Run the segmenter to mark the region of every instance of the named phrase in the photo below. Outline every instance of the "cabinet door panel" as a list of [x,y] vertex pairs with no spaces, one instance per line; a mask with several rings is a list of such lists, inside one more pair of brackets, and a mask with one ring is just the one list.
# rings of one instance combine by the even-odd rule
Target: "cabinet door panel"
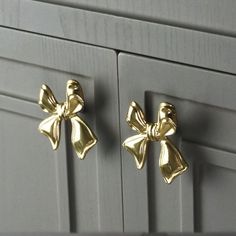
[[[0,93],[8,102],[0,101],[2,112],[0,128],[4,130],[0,136],[4,141],[0,148],[5,151],[2,158],[11,161],[1,166],[5,170],[9,164],[11,168],[2,177],[4,183],[0,189],[4,192],[5,185],[18,185],[17,189],[7,192],[1,203],[0,220],[6,215],[10,217],[15,211],[19,211],[10,223],[8,219],[0,223],[0,231],[70,231],[77,232],[122,231],[122,205],[119,145],[119,125],[117,93],[117,58],[115,53],[111,50],[104,49],[42,36],[1,28],[0,33],[1,42],[0,51]],[[66,83],[70,79],[75,79],[79,81],[83,89],[85,100],[85,109],[80,115],[88,122],[98,138],[98,144],[88,152],[86,158],[82,161],[78,158],[72,147],[70,139],[71,128],[69,122],[63,122],[61,141],[58,151],[53,152],[49,140],[37,131],[38,123],[48,116],[37,104],[40,86],[45,83],[50,87],[59,101],[65,101]],[[21,199],[19,209],[5,203],[5,199],[11,199],[12,203],[17,204],[18,197],[12,193],[19,193]],[[27,184],[31,185],[38,183],[27,200],[23,198],[29,190]],[[6,178],[13,170],[22,168],[22,172],[14,174],[11,179]],[[22,222],[17,219],[17,214],[22,214]],[[12,105],[12,112],[8,112],[8,103]],[[36,172],[31,184],[30,174]],[[21,142],[16,142],[18,137],[22,137]],[[60,193],[58,185],[63,185]],[[29,177],[25,185],[24,179]],[[11,126],[8,132],[6,126]],[[43,221],[48,223],[44,227]],[[55,174],[61,177],[55,178]],[[44,221],[40,219],[45,216]]]
[[61,142],[62,148],[57,152],[51,153],[51,147],[47,145],[46,140],[40,138],[37,129],[38,124],[43,117],[38,111],[36,104],[21,100],[16,99],[1,95],[0,98],[0,133],[0,147],[1,151],[0,160],[0,187],[1,191],[0,198],[0,206],[1,210],[0,219],[0,230],[3,231],[61,231],[69,230],[68,189],[66,175],[65,142]]
[[178,232],[220,232],[235,231],[235,202],[236,192],[234,188],[236,181],[236,150],[235,146],[236,134],[235,122],[236,118],[236,108],[235,97],[236,77],[232,75],[146,58],[122,53],[118,56],[121,124],[121,140],[135,134],[126,124],[125,119],[130,101],[135,100],[144,108],[148,121],[156,121],[157,112],[160,102],[167,101],[176,105],[178,121],[177,132],[172,138],[183,154],[190,166],[188,171],[178,178],[170,185],[166,185],[163,180],[158,166],[160,147],[158,143],[150,143],[149,148],[148,160],[143,170],[137,170],[132,156],[123,149],[122,154],[123,191],[125,231]]

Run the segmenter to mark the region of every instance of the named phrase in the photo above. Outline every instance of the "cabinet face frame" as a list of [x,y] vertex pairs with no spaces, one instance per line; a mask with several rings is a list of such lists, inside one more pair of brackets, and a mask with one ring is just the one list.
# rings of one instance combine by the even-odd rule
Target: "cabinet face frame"
[[181,0],[177,2],[162,0],[148,0],[144,2],[135,0],[111,0],[107,2],[106,0],[101,0],[97,2],[93,0],[36,0],[36,1],[61,5],[74,7],[78,8],[106,13],[122,16],[128,18],[135,18],[135,19],[148,21],[177,26],[188,28],[219,33],[227,35],[236,35],[236,29],[235,25],[236,19],[234,12],[236,7],[236,4],[234,0],[227,1],[227,4],[219,0],[212,1],[210,0],[206,0],[203,2],[197,2],[193,0]]
[[[55,185],[61,185],[61,189],[57,193],[62,195],[59,203],[58,224],[55,229],[48,226],[47,231],[71,232],[119,232],[123,231],[120,157],[119,136],[119,128],[117,68],[117,56],[114,51],[87,45],[4,28],[0,28],[0,37],[1,41],[0,50],[0,68],[1,72],[0,91],[1,96],[0,109],[5,111],[14,112],[19,115],[36,118],[38,123],[48,115],[41,110],[37,103],[40,88],[42,83],[48,84],[59,101],[65,99],[66,80],[76,79],[81,83],[85,97],[85,110],[80,115],[91,125],[99,140],[98,144],[91,150],[83,161],[79,160],[70,144],[70,134],[67,124],[62,126],[62,135],[59,150],[55,152],[51,149],[49,140],[40,134],[37,136],[32,134],[32,145],[42,144],[41,149],[50,149],[48,158],[54,158],[58,164],[58,177]],[[37,218],[35,226],[24,228],[11,222],[11,228],[5,227],[3,231],[41,231]],[[8,134],[4,133],[5,138],[9,140]],[[21,203],[27,206],[26,200]],[[33,202],[33,198],[28,200]],[[37,130],[37,121],[35,126]]]
[[[162,24],[158,21],[157,23],[115,16],[110,14],[105,14],[93,11],[86,11],[86,10],[34,1],[27,0],[23,1],[13,0],[1,0],[0,17],[0,24],[4,26],[51,36],[111,48],[122,51],[183,63],[211,69],[219,71],[224,71],[232,73],[236,72],[235,63],[236,65],[236,42],[235,38],[213,33],[209,33],[204,31],[184,28]],[[188,9],[187,13],[192,16]],[[217,9],[221,8],[217,4]],[[188,5],[184,4],[185,8]],[[236,25],[233,25],[234,30]],[[171,3],[171,6],[175,4]]]
[[[125,120],[129,104],[133,100],[139,103],[146,113],[148,121],[155,121],[160,102],[170,102],[176,106],[178,123],[175,140],[190,166],[189,170],[170,185],[166,185],[162,179],[158,165],[160,148],[158,143],[150,144],[149,149],[148,161],[143,170],[137,170],[134,159],[124,148],[122,152],[122,166],[124,210],[124,228],[126,232],[134,231],[157,232],[214,232],[235,231],[235,226],[232,222],[234,214],[232,202],[236,193],[232,188],[235,179],[236,159],[236,151],[235,147],[236,133],[235,129],[236,111],[235,95],[236,79],[234,75],[216,72],[204,69],[123,53],[119,53],[118,58],[119,88],[120,98],[121,142],[136,133],[131,130]],[[221,196],[225,201],[225,211],[211,199],[221,200]],[[222,212],[215,217],[216,225],[214,230],[214,224],[209,221],[210,216],[218,212]],[[227,194],[220,196],[224,188]],[[222,223],[225,216],[226,223]],[[213,206],[217,206],[215,212]],[[226,197],[231,194],[231,198]]]

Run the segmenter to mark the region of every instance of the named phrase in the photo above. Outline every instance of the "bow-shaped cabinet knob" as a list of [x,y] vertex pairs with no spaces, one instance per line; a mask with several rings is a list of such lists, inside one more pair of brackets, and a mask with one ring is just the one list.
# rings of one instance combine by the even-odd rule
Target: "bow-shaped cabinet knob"
[[124,141],[123,146],[134,156],[138,170],[144,166],[146,159],[146,154],[147,146],[149,141],[159,141],[161,145],[161,148],[159,160],[159,166],[161,170],[162,175],[166,183],[172,183],[173,179],[184,172],[188,167],[188,165],[184,159],[179,151],[168,137],[176,132],[177,120],[175,107],[169,103],[161,103],[159,108],[157,122],[153,123],[147,123],[144,113],[140,107],[136,102],[132,101],[129,108],[126,120],[128,124],[131,128],[139,133],[139,134],[133,136],[128,138]]
[[47,118],[41,122],[38,128],[40,132],[48,137],[52,145],[52,147],[55,151],[57,149],[60,141],[60,129],[62,120],[70,120],[72,127],[71,140],[75,150],[77,154],[80,159],[84,159],[87,152],[96,144],[97,140],[95,135],[84,120],[77,115],[78,112],[81,111],[84,106],[84,98],[82,89],[78,81],[74,80],[67,81],[66,94],[66,102],[58,103],[52,91],[47,85],[43,84],[40,90],[39,100],[39,104],[43,111],[49,113],[50,117]]

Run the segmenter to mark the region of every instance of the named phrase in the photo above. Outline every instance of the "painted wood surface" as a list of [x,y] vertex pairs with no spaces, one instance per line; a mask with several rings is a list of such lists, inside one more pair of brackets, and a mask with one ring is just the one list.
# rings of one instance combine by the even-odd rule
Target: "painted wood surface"
[[0,25],[52,36],[86,43],[144,55],[197,66],[232,73],[236,72],[235,66],[236,62],[236,42],[235,38],[187,29],[148,22],[104,14],[45,3],[26,0],[22,1],[16,0],[6,1],[8,0],[0,0]]
[[64,5],[93,11],[97,11],[105,13],[148,21],[170,25],[179,26],[185,28],[197,29],[197,30],[229,35],[236,35],[236,18],[235,14],[236,8],[236,2],[233,0],[221,1],[223,0],[207,0],[203,1],[187,0],[179,0],[175,1],[169,0],[111,0],[101,0],[97,1],[91,0],[36,0],[38,1]]
[[[1,28],[0,33],[0,89],[1,97],[0,101],[1,121],[0,129],[1,149],[1,174],[0,188],[2,193],[0,197],[0,232],[15,231],[21,232],[25,231],[82,232],[123,232],[122,210],[121,177],[119,135],[119,128],[117,76],[117,60],[116,55],[113,51],[47,37]],[[63,124],[61,144],[58,151],[53,152],[48,140],[38,132],[37,127],[40,121],[47,117],[36,103],[41,85],[45,83],[49,85],[59,101],[63,101],[65,97],[65,86],[68,79],[76,79],[81,83],[85,98],[85,111],[81,115],[91,126],[98,138],[99,144],[89,152],[84,161],[78,159],[70,143],[70,129]]]
[[[108,236],[183,236],[192,236],[195,234],[187,233],[183,234],[179,233],[160,233],[154,234],[136,233],[107,233],[103,234],[99,233],[93,233],[79,234],[61,233],[42,233],[36,232],[38,233],[6,233],[2,234],[0,233],[1,236],[3,235],[12,236],[26,236],[30,235],[35,236],[56,236],[54,235],[61,236],[99,236],[103,235]],[[232,233],[220,233],[216,235],[219,236],[234,236],[234,234]],[[204,233],[204,234],[199,233],[198,235],[201,236],[212,236],[212,234],[208,234]]]
[[[207,0],[203,2],[180,0],[176,1],[148,0],[150,4],[144,5],[144,1],[122,0],[100,1],[68,0],[49,0],[57,5],[27,0],[0,0],[0,118],[1,122],[0,143],[1,157],[0,180],[0,231],[109,232],[205,232],[235,232],[235,191],[233,187],[236,180],[235,142],[236,136],[234,127],[236,114],[235,91],[236,54],[235,25],[235,1]],[[164,184],[158,169],[158,155],[160,150],[157,144],[151,145],[148,163],[141,173],[136,170],[132,157],[120,148],[120,143],[127,137],[132,134],[124,121],[130,99],[137,99],[146,110],[148,119],[155,120],[158,104],[164,99],[176,105],[179,119],[178,131],[175,139],[190,164],[190,170],[170,186]],[[90,123],[98,136],[99,142],[84,161],[78,160],[70,145],[70,130],[67,124],[63,126],[61,146],[57,152],[52,151],[48,141],[37,133],[37,124],[45,117],[37,105],[38,91],[43,82],[51,86],[59,100],[64,100],[65,84],[68,79],[78,79],[85,92],[86,106],[83,117]],[[121,137],[119,131],[119,122],[121,127]]]
[[162,179],[158,164],[160,148],[158,143],[150,143],[148,161],[144,169],[140,171],[136,169],[134,158],[126,150],[122,151],[124,215],[124,227],[126,232],[150,232],[236,232],[235,221],[236,206],[234,202],[236,192],[233,187],[236,180],[236,151],[235,146],[236,132],[234,128],[236,116],[235,92],[236,82],[236,76],[192,67],[133,55],[122,53],[118,55],[120,103],[121,138],[122,142],[128,137],[135,134],[126,124],[125,119],[129,104],[133,100],[137,101],[145,110],[148,122],[155,121],[160,102],[169,102],[175,105],[178,119],[177,134],[173,137],[190,166],[189,170],[170,185],[166,185]]

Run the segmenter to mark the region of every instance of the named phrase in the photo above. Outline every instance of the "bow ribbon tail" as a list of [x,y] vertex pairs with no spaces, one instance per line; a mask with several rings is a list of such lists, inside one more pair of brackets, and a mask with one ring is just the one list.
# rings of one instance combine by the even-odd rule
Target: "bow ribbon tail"
[[147,136],[146,134],[139,134],[128,138],[124,141],[123,145],[127,150],[127,151],[131,153],[135,159],[136,165],[138,169],[142,169],[143,165],[144,166],[146,159],[146,150],[148,141]]
[[80,159],[84,159],[85,156],[90,149],[97,143],[97,139],[95,135],[92,131],[88,126],[85,121],[84,121],[78,116],[76,115],[70,118],[72,126],[71,140],[77,154]]
[[188,167],[188,165],[183,158],[179,151],[172,143],[168,138],[166,138],[160,141],[161,145],[161,149],[159,161],[159,166],[161,170],[162,175],[166,183],[170,184],[173,180],[176,177],[184,172]]
[[40,123],[38,128],[41,133],[48,137],[52,145],[53,150],[56,150],[58,147],[60,139],[60,135],[61,119],[59,115],[55,114],[45,119]]

